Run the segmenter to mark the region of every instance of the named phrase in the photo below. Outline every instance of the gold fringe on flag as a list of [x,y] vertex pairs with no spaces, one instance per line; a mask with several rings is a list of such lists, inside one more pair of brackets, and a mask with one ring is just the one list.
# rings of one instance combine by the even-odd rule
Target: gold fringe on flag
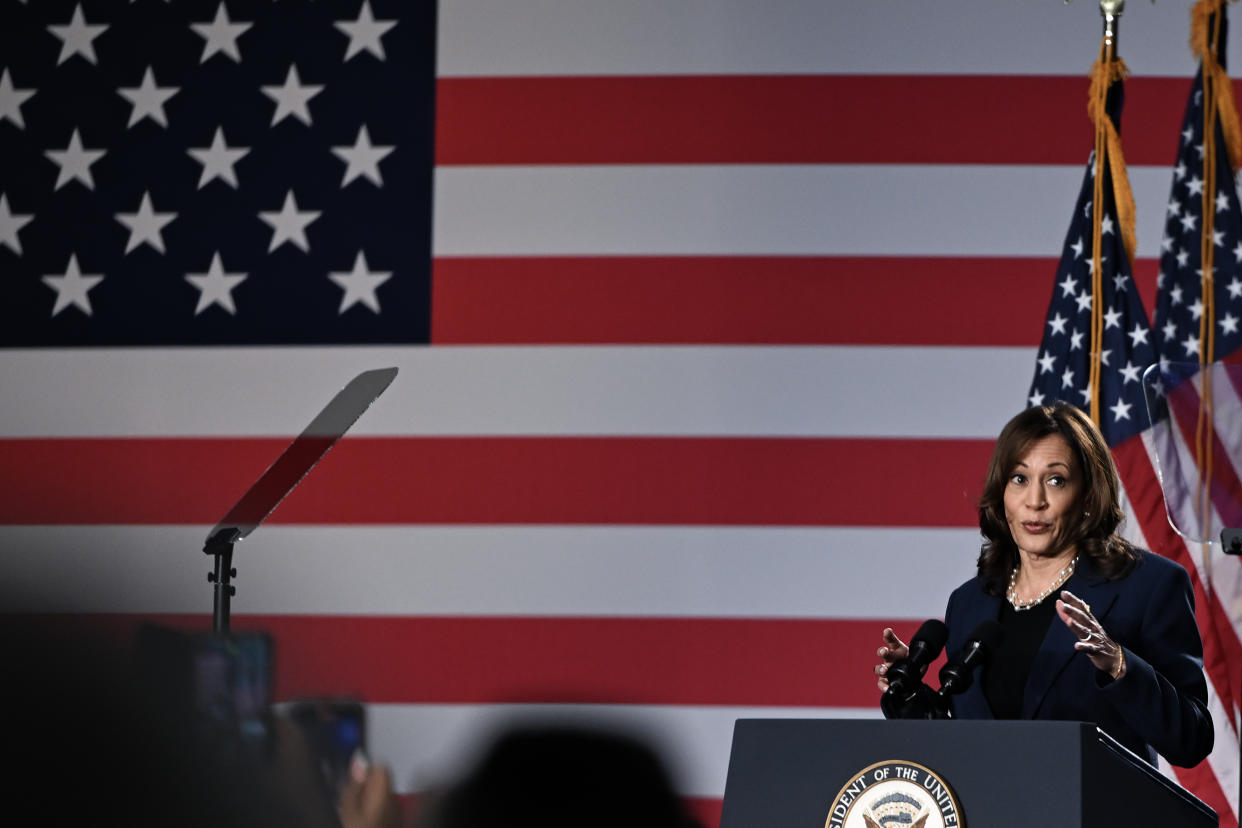
[[1133,263],[1135,248],[1135,204],[1127,173],[1119,134],[1107,112],[1106,106],[1108,91],[1113,83],[1124,79],[1129,71],[1121,59],[1112,54],[1112,41],[1106,36],[1101,46],[1100,57],[1091,68],[1088,95],[1088,114],[1095,127],[1092,259],[1092,290],[1091,353],[1089,387],[1091,392],[1090,416],[1098,425],[1100,421],[1099,389],[1102,366],[1101,343],[1103,339],[1102,232],[1104,196],[1104,180],[1103,159],[1107,158],[1112,181],[1114,201],[1120,225],[1117,229],[1121,236],[1127,259]]
[[1205,99],[1211,98],[1218,113],[1232,169],[1236,171],[1242,158],[1242,131],[1231,84],[1225,71],[1216,57],[1220,32],[1219,13],[1226,2],[1236,2],[1236,0],[1199,0],[1191,10],[1191,35],[1190,44],[1192,52],[1202,60],[1204,76]]
[[[1211,371],[1206,368],[1214,362],[1215,295],[1214,278],[1214,230],[1217,153],[1215,124],[1219,123],[1227,154],[1229,170],[1236,174],[1242,150],[1242,132],[1231,83],[1219,59],[1224,0],[1200,0],[1191,10],[1191,49],[1201,60],[1203,83],[1203,173],[1201,253],[1201,297],[1203,312],[1200,317],[1199,356],[1201,387],[1195,439],[1195,456],[1198,473],[1196,504],[1201,527],[1210,524],[1214,445],[1213,388]],[[1210,555],[1205,544],[1203,551],[1204,571],[1210,573]]]

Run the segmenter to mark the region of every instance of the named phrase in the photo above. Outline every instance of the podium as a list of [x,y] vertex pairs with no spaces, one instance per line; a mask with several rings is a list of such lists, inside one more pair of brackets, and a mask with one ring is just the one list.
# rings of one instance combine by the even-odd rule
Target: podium
[[[757,826],[832,828],[869,825],[918,824],[917,812],[931,812],[926,824],[978,828],[1167,826],[1217,828],[1216,812],[1089,723],[1052,721],[912,721],[804,719],[740,719],[735,725],[720,828],[753,828]],[[913,782],[905,787],[882,784],[901,775]],[[885,820],[876,815],[902,806],[908,811]],[[940,789],[941,781],[954,801],[952,811]]]

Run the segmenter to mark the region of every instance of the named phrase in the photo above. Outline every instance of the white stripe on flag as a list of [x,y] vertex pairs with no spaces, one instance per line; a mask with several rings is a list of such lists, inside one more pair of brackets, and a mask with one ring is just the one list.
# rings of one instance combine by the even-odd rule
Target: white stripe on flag
[[[1071,203],[1081,184],[1087,155],[1084,149],[1083,166],[900,165],[648,165],[438,167],[435,174],[433,255],[595,255],[650,254],[1045,256],[1061,247],[1066,230],[1066,213],[1047,209],[1048,203]],[[1167,200],[1169,169],[1131,166],[1129,174],[1137,206],[1138,257],[1159,256],[1159,228]]]
[[[642,616],[792,618],[922,618],[942,616],[947,593],[968,577],[979,543],[977,530],[965,529],[891,528],[512,526],[306,527],[264,526],[237,548],[238,590],[233,612],[304,615]],[[0,526],[0,604],[11,610],[125,613],[205,613],[211,610],[211,588],[204,578],[212,560],[200,552],[209,526]]]
[[[993,438],[1023,396],[1036,349],[947,347],[686,347],[552,347],[264,348],[0,351],[0,388],[39,388],[38,406],[20,394],[0,394],[0,437],[148,436],[290,436],[299,432],[340,387],[361,370],[397,365],[400,375],[350,431],[350,435],[700,435]],[[995,377],[987,394],[978,393],[978,378]]]

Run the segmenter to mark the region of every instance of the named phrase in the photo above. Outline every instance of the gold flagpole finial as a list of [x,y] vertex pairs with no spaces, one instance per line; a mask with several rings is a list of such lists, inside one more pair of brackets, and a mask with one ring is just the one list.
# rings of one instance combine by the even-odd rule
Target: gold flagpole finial
[[1125,0],[1100,0],[1100,9],[1103,20],[1103,36],[1107,59],[1112,59],[1117,53],[1117,39],[1118,21],[1124,10]]

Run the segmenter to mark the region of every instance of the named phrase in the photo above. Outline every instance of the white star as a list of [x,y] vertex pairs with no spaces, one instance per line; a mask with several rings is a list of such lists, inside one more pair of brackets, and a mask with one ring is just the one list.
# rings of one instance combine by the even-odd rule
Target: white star
[[380,161],[394,150],[395,146],[372,146],[367,128],[364,123],[360,128],[354,146],[333,146],[331,149],[334,154],[346,162],[347,166],[341,186],[345,186],[360,176],[364,176],[378,186],[382,187],[383,183],[378,165]]
[[24,130],[24,120],[20,108],[24,102],[36,93],[36,89],[18,89],[13,86],[9,71],[7,67],[0,76],[0,122],[7,118],[20,128]]
[[1087,386],[1081,389],[1078,389],[1078,393],[1080,394],[1083,400],[1082,406],[1086,406],[1090,404],[1091,398],[1091,387],[1089,383]]
[[1182,303],[1183,299],[1183,289],[1181,285],[1175,285],[1169,292],[1170,299],[1172,305],[1178,305]]
[[1070,349],[1071,351],[1079,349],[1082,347],[1082,341],[1085,334],[1079,331],[1075,328],[1070,336],[1071,344]]
[[260,212],[259,217],[273,228],[273,236],[268,251],[269,253],[285,242],[290,242],[305,252],[309,252],[309,244],[304,229],[321,215],[321,211],[298,211],[293,190],[289,189],[281,211]]
[[1236,275],[1226,287],[1230,294],[1230,298],[1242,298],[1242,283]]
[[309,126],[312,122],[308,107],[309,100],[323,90],[323,85],[302,85],[295,64],[291,64],[283,86],[261,86],[261,91],[277,103],[271,124],[274,125],[290,114]]
[[1105,349],[1100,353],[1100,358],[1102,365],[1107,366],[1109,365],[1109,361],[1111,354],[1111,349]]
[[1166,322],[1166,324],[1161,328],[1164,339],[1171,342],[1176,336],[1176,331],[1177,329],[1175,324],[1171,319]]
[[179,91],[179,87],[157,87],[152,69],[149,65],[145,71],[140,87],[119,88],[118,93],[133,105],[127,127],[131,127],[143,119],[148,117],[162,126],[168,127],[167,118],[163,108],[164,103]]
[[1235,256],[1235,263],[1242,263],[1242,241],[1240,241],[1234,249],[1233,252]]
[[[1084,217],[1089,219],[1092,215],[1092,202],[1088,201],[1084,206]],[[1094,170],[1092,170],[1092,175],[1094,178]]]
[[1052,354],[1045,352],[1038,360],[1040,368],[1040,374],[1053,372],[1055,365],[1055,358]]
[[221,0],[213,21],[209,23],[190,23],[191,29],[206,40],[200,61],[200,65],[217,53],[223,53],[239,64],[241,59],[236,39],[251,27],[252,23],[234,23],[230,21],[226,10],[225,3]]
[[1061,317],[1058,311],[1053,318],[1046,323],[1052,328],[1052,334],[1065,334],[1065,325],[1069,320]]
[[70,23],[59,25],[48,25],[48,30],[56,37],[62,40],[62,46],[57,64],[62,64],[75,54],[80,54],[93,65],[97,63],[96,57],[92,41],[108,28],[107,24],[96,25],[86,24],[80,2],[75,7]]
[[137,213],[116,213],[116,219],[130,230],[130,235],[125,251],[126,255],[143,243],[148,244],[161,253],[165,252],[161,229],[175,219],[177,212],[159,213],[154,211],[149,192],[144,191]]
[[1076,288],[1077,282],[1071,275],[1067,273],[1064,281],[1060,285],[1063,291],[1063,297],[1074,295]]
[[1191,214],[1187,214],[1180,219],[1182,225],[1185,232],[1190,232],[1194,230],[1197,219],[1195,215]]
[[1129,279],[1129,277],[1123,274],[1116,274],[1113,278],[1116,293],[1126,290],[1126,285]]
[[1186,185],[1190,194],[1193,195],[1202,195],[1204,182],[1197,176],[1192,176]]
[[1142,367],[1133,365],[1132,361],[1128,360],[1126,366],[1119,370],[1123,377],[1123,384],[1133,381],[1138,383]]
[[359,16],[355,21],[338,21],[333,24],[350,38],[344,60],[347,61],[364,49],[382,61],[386,58],[381,41],[382,36],[397,24],[397,20],[386,20],[376,21],[372,15],[369,0],[364,0]]
[[1229,208],[1229,199],[1226,193],[1219,191],[1216,198],[1215,207],[1217,212],[1226,212]]
[[1043,405],[1044,398],[1045,398],[1043,394],[1039,392],[1034,392],[1028,399],[1030,406],[1034,407]]
[[1222,335],[1239,332],[1238,324],[1240,320],[1230,312],[1217,323],[1221,326],[1222,331]]
[[363,252],[359,250],[352,271],[348,273],[334,272],[328,274],[330,279],[345,291],[337,314],[342,314],[350,307],[358,303],[363,304],[376,314],[380,314],[380,305],[376,293],[377,288],[391,278],[391,272],[370,272]]
[[1120,327],[1121,313],[1115,309],[1110,309],[1104,314],[1105,330],[1106,330],[1112,327]]
[[1073,386],[1073,369],[1067,368],[1063,374],[1062,377],[1063,388],[1069,388]]
[[45,156],[61,167],[53,190],[57,190],[71,180],[78,180],[89,189],[94,190],[93,178],[89,167],[105,154],[105,150],[84,149],[78,131],[75,127],[66,150],[53,150],[45,151]]
[[1181,207],[1179,203],[1175,198],[1171,198],[1166,208],[1168,216],[1172,217],[1179,216],[1181,211]]
[[1132,341],[1131,347],[1135,348],[1140,344],[1147,344],[1149,329],[1143,327],[1139,324],[1135,322],[1135,327],[1128,335]]
[[1189,126],[1181,133],[1184,143],[1192,140],[1194,134],[1193,127]]
[[1175,175],[1176,180],[1180,181],[1185,177],[1187,170],[1184,164],[1180,161],[1174,169]]
[[1180,249],[1176,256],[1176,258],[1179,267],[1187,267],[1189,254],[1187,250]]
[[1167,280],[1167,274],[1162,270],[1158,272],[1157,277],[1156,283],[1158,289],[1163,287]]
[[208,272],[201,274],[186,274],[185,279],[201,291],[195,311],[196,316],[213,304],[218,304],[231,315],[236,313],[231,291],[248,277],[245,273],[225,273],[218,250],[213,256]]
[[51,315],[53,317],[70,305],[76,306],[89,316],[93,313],[87,293],[103,279],[103,275],[81,274],[75,254],[71,254],[66,271],[63,275],[44,275],[41,280],[58,294]]
[[1101,219],[1101,230],[1102,234],[1112,234],[1114,231],[1114,225],[1110,216],[1106,215]]
[[1224,231],[1216,230],[1214,229],[1212,233],[1213,235],[1213,241],[1214,245],[1223,247],[1225,234]]
[[211,146],[207,148],[190,148],[186,151],[197,161],[202,164],[203,168],[198,185],[199,190],[217,177],[237,190],[239,185],[233,165],[250,151],[248,147],[229,148],[225,142],[222,127],[218,126],[215,132]]
[[1199,320],[1203,313],[1203,305],[1200,299],[1196,298],[1193,304],[1188,307],[1188,309],[1195,321]]
[[0,193],[0,244],[10,247],[18,256],[22,256],[22,249],[18,235],[18,231],[33,219],[33,214],[15,214],[11,212],[6,193]]
[[1200,160],[1204,159],[1204,145],[1201,143],[1194,146],[1194,150],[1195,150]]
[[1186,350],[1187,356],[1194,355],[1198,355],[1200,352],[1200,345],[1199,338],[1193,334],[1188,336],[1186,340],[1181,343]]
[[1088,311],[1091,309],[1092,303],[1092,294],[1085,289],[1082,293],[1075,297],[1079,312]]
[[1119,398],[1116,404],[1109,409],[1113,412],[1115,422],[1125,419],[1130,419],[1129,412],[1133,405],[1126,403]]
[[1075,253],[1075,258],[1080,258],[1084,247],[1082,238],[1080,236],[1075,243],[1070,245],[1070,247]]
[[1173,239],[1166,234],[1162,234],[1161,243],[1161,248],[1162,252],[1172,252],[1172,247]]

